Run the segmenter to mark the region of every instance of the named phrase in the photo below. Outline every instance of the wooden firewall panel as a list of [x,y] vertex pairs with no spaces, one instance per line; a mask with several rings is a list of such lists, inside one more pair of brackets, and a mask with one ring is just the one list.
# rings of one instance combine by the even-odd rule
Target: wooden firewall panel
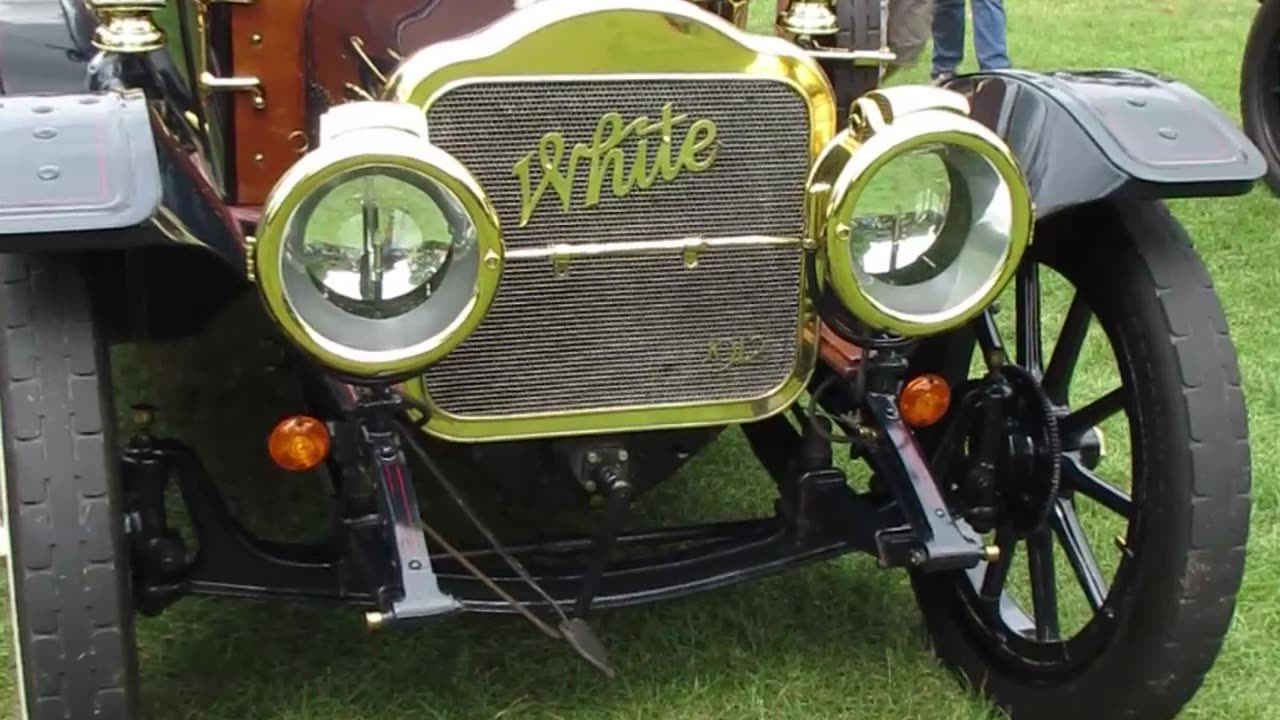
[[[514,10],[514,0],[379,0],[375,2],[361,2],[350,0],[310,0],[306,24],[307,81],[313,90],[333,99],[343,99],[348,84],[362,85],[360,71],[366,61],[353,49],[353,42],[357,42],[368,61],[377,65],[383,74],[391,74],[399,59],[436,43],[452,39],[478,30]],[[376,94],[377,88],[366,88]]]
[[261,205],[275,182],[307,147],[307,132],[302,30],[306,0],[256,0],[252,3],[230,5],[232,69],[235,76],[260,78],[263,106],[257,108],[251,92],[234,92],[234,155],[236,174],[236,203],[240,205]]

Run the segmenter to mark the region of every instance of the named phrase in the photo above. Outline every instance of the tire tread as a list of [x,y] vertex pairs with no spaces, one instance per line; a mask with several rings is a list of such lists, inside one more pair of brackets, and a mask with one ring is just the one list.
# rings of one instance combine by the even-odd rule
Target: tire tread
[[[1123,217],[1132,230],[1161,223],[1173,230],[1181,241],[1175,246],[1150,233],[1133,232],[1136,247],[1150,274],[1169,327],[1169,335],[1181,373],[1193,477],[1189,546],[1171,635],[1164,644],[1167,667],[1146,683],[1153,693],[1163,695],[1172,712],[1190,700],[1193,691],[1202,684],[1221,647],[1234,613],[1236,594],[1243,578],[1251,488],[1250,457],[1240,371],[1224,312],[1211,279],[1185,231],[1165,206],[1152,204],[1128,208]],[[1236,482],[1227,485],[1220,480],[1234,476]],[[1138,717],[1136,707],[1129,716]]]
[[27,707],[32,718],[56,717],[120,719],[131,717],[133,629],[122,584],[128,577],[122,542],[121,517],[114,494],[113,438],[109,437],[100,367],[105,367],[88,309],[87,287],[77,266],[62,261],[0,255],[4,302],[0,306],[0,325],[5,335],[0,351],[6,454],[9,464],[10,523],[15,530],[11,557],[27,686]]
[[[1251,500],[1250,452],[1241,376],[1226,318],[1210,276],[1186,232],[1162,203],[1114,203],[1078,208],[1048,236],[1048,251],[1088,267],[1095,251],[1111,254],[1107,270],[1090,281],[1111,284],[1112,302],[1133,301],[1127,311],[1150,329],[1139,342],[1138,358],[1164,357],[1166,365],[1138,369],[1162,374],[1151,383],[1181,384],[1180,393],[1151,389],[1147,404],[1164,410],[1164,421],[1177,421],[1158,442],[1174,437],[1186,438],[1185,445],[1157,448],[1176,467],[1190,468],[1190,482],[1157,477],[1150,481],[1169,485],[1166,491],[1184,519],[1165,528],[1167,556],[1152,559],[1158,568],[1139,593],[1147,600],[1128,622],[1133,627],[1119,630],[1128,640],[1104,651],[1101,670],[1086,670],[1057,684],[1026,684],[988,666],[948,615],[946,602],[929,598],[942,587],[929,581],[916,583],[939,657],[988,690],[1017,718],[1050,719],[1087,716],[1100,720],[1173,718],[1198,690],[1215,661],[1230,627],[1244,571]],[[1154,294],[1140,301],[1135,292]]]

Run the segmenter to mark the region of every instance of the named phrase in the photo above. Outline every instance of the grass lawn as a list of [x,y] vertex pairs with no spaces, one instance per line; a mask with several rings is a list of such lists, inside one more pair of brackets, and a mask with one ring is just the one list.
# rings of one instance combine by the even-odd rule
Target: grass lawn
[[[519,620],[470,618],[374,634],[365,630],[360,612],[231,601],[185,600],[159,618],[138,621],[147,718],[157,719],[351,720],[544,718],[585,719],[819,718],[973,720],[996,716],[983,701],[967,691],[931,659],[904,574],[878,571],[866,558],[852,557],[732,591],[598,616],[597,626],[622,672],[612,683]],[[1274,295],[1280,287],[1280,201],[1259,190],[1241,199],[1175,202],[1174,209],[1196,239],[1222,294],[1239,352],[1251,418],[1255,499],[1248,572],[1232,634],[1215,669],[1184,718],[1242,720],[1274,718],[1280,705],[1280,685],[1270,680],[1280,657],[1280,370],[1280,323],[1275,322]],[[296,535],[311,510],[272,516],[258,507],[312,506],[323,490],[312,477],[282,476],[265,467],[262,438],[290,398],[285,383],[261,375],[251,302],[223,317],[207,339],[168,347],[119,349],[115,360],[121,408],[143,397],[160,404],[162,430],[198,441],[214,471],[256,480],[229,484],[231,502],[250,511],[253,528],[279,536]],[[1073,0],[1009,0],[1009,39],[1014,63],[1035,69],[1134,66],[1161,70],[1185,80],[1236,116],[1239,61],[1256,0]],[[682,519],[764,512],[772,494],[740,435],[729,431],[680,475],[641,502],[646,515]],[[0,707],[11,705],[15,681],[11,673],[0,679]],[[0,662],[11,667],[10,634],[0,635]],[[1082,392],[1106,389],[1105,377],[1086,375]],[[896,82],[921,82],[928,70],[921,65]],[[1110,544],[1095,536],[1094,548]]]

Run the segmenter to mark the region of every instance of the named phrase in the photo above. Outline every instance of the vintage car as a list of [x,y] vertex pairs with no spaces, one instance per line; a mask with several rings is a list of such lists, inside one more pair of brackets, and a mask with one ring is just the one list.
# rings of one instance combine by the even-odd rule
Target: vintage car
[[1248,36],[1242,61],[1240,95],[1241,109],[1245,132],[1263,153],[1268,165],[1265,181],[1273,192],[1280,194],[1280,0],[1261,0]]
[[[135,718],[141,697],[133,621],[192,595],[330,602],[379,629],[455,613],[515,613],[607,675],[626,671],[626,656],[592,629],[592,612],[713,591],[855,552],[908,572],[937,656],[1017,718],[1171,718],[1197,690],[1228,631],[1243,570],[1250,509],[1250,457],[1237,357],[1212,283],[1186,233],[1162,199],[1246,194],[1265,170],[1261,155],[1227,117],[1184,83],[1130,70],[979,72],[936,86],[863,87],[893,53],[864,24],[883,21],[883,6],[859,0],[794,0],[761,32],[741,0],[0,0],[0,269],[0,393],[11,604],[23,718]],[[249,532],[191,442],[158,431],[145,404],[118,428],[106,349],[192,336],[247,292],[274,330],[301,401],[256,442],[279,468],[323,476],[335,513],[323,543],[271,542]],[[637,521],[632,504],[727,430],[743,435],[777,490],[767,517],[656,527]],[[478,502],[495,476],[581,514],[590,524],[569,534],[549,518],[526,536],[497,530]],[[1108,348],[1111,385],[1077,372],[1088,336]],[[463,544],[440,517],[484,539]],[[447,500],[420,508],[426,485]],[[172,487],[190,523],[173,520]],[[1067,624],[1068,593],[1085,613]]]

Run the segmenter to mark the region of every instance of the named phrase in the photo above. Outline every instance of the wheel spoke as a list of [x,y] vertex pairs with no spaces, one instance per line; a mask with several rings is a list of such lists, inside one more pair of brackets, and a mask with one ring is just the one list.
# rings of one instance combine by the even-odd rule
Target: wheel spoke
[[1035,374],[1039,374],[1042,366],[1039,265],[1035,261],[1028,260],[1019,268],[1016,280],[1016,357],[1018,364]]
[[1078,580],[1093,612],[1100,610],[1107,596],[1108,588],[1077,515],[1072,500],[1065,498],[1060,498],[1055,505],[1052,520],[1053,529]]
[[1061,405],[1066,404],[1071,379],[1074,373],[1077,362],[1087,336],[1092,313],[1082,295],[1077,291],[1074,296],[1044,375],[1042,386],[1052,401]]
[[1028,560],[1036,639],[1044,642],[1057,640],[1060,636],[1058,613],[1056,580],[1054,572],[1053,547],[1053,539],[1047,527],[1035,533],[1028,538]]
[[997,533],[996,544],[999,549],[999,557],[993,562],[987,564],[982,578],[980,594],[984,599],[993,602],[997,602],[1003,593],[1016,551],[1017,543],[1013,538],[1004,533]]
[[1073,411],[1060,421],[1059,425],[1062,435],[1069,437],[1080,434],[1099,424],[1108,418],[1122,410],[1124,406],[1124,390],[1121,386],[1080,408]]
[[1004,350],[998,327],[990,310],[986,310],[977,319],[975,325],[975,334],[977,342],[982,353],[983,361],[990,369],[994,366],[996,356],[1003,356]]
[[1130,496],[1105,481],[1084,466],[1078,458],[1070,455],[1063,455],[1061,464],[1062,480],[1064,486],[1084,495],[1099,503],[1116,513],[1126,518],[1132,518],[1133,504]]

